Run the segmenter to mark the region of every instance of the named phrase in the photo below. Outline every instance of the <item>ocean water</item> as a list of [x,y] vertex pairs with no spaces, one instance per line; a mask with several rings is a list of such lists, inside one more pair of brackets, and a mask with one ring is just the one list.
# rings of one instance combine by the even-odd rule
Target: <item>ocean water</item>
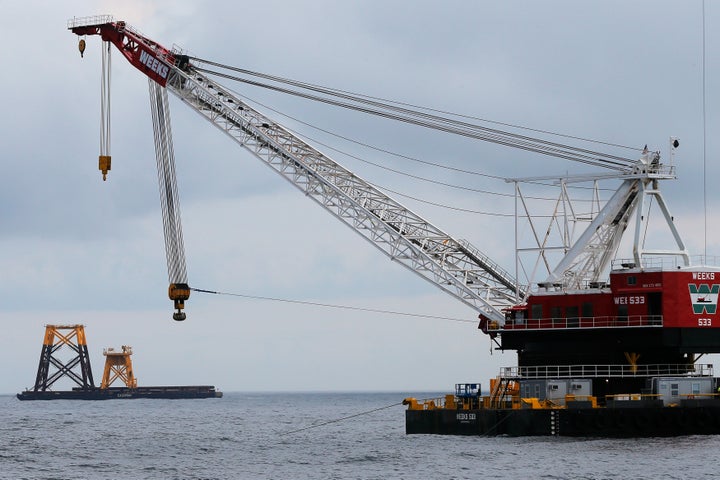
[[292,394],[226,393],[223,399],[181,400],[41,401],[21,402],[12,396],[0,396],[0,479],[437,479],[692,479],[715,478],[720,467],[720,436],[696,436],[642,439],[596,439],[481,437],[409,435],[404,434],[404,407],[399,404],[405,396],[434,397],[437,393],[298,393]]

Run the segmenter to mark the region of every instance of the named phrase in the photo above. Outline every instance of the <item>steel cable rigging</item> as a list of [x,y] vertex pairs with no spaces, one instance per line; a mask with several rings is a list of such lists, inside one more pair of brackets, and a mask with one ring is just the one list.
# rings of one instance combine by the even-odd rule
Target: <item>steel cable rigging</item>
[[189,290],[180,212],[179,197],[176,178],[174,154],[168,104],[167,90],[161,87],[152,80],[148,80],[156,156],[158,180],[164,233],[169,285],[169,295],[177,310],[173,315],[174,320],[182,320],[186,319],[186,314],[181,311],[184,307],[184,301],[189,298]]
[[[504,181],[505,177],[483,173],[428,161],[395,152],[365,143],[311,124],[300,119],[282,112],[267,105],[252,99],[232,89],[227,89],[246,101],[262,107],[277,114],[318,131],[359,146],[366,148],[385,154],[399,158],[426,165],[459,173],[472,175]],[[330,148],[340,153],[347,154],[326,144],[321,143],[314,139],[295,130],[285,127],[294,134],[318,143],[326,148]]]
[[404,102],[395,101],[367,95],[355,93],[344,90],[328,87],[324,87],[306,82],[302,82],[277,76],[270,75],[230,66],[197,57],[188,57],[196,61],[263,78],[274,81],[291,83],[299,85],[341,93],[378,101],[387,102],[397,105],[419,109],[426,111],[470,120],[474,120],[486,123],[528,131],[576,140],[634,151],[639,151],[637,148],[610,142],[596,140],[540,129],[502,122],[490,120],[475,116],[460,114],[443,110],[411,104]]
[[397,102],[383,101],[366,96],[348,93],[343,91],[250,71],[191,56],[198,62],[234,72],[257,77],[319,94],[318,95],[258,81],[196,65],[196,70],[212,75],[271,90],[341,107],[454,134],[577,162],[622,172],[630,169],[635,161],[629,158],[609,154],[491,128],[417,109],[409,108]]
[[478,323],[474,320],[417,313],[402,312],[380,309],[334,304],[297,300],[282,298],[233,293],[191,287],[190,290],[195,292],[215,295],[236,297],[254,300],[272,301],[282,303],[288,303],[311,306],[359,311],[378,313],[419,318],[444,320],[465,323]]
[[[350,143],[388,155],[437,168],[464,174],[479,176],[505,182],[505,178],[498,176],[450,166],[417,158],[374,146],[325,129],[301,120],[296,117],[289,115],[231,89],[227,90],[249,102],[264,108],[277,114],[318,131]],[[403,176],[445,187],[489,195],[510,198],[514,198],[514,193],[499,192],[469,187],[440,181],[424,177],[380,164],[360,157],[337,148],[293,129],[285,127],[288,131],[313,143],[322,146],[347,157],[378,168]],[[515,214],[482,211],[460,208],[411,196],[374,184],[377,188],[420,202],[447,209],[483,215],[511,217]],[[534,196],[527,196],[525,199],[556,202],[557,198]],[[591,200],[578,199],[578,203],[593,202]],[[542,186],[548,186],[543,182],[530,182]],[[582,187],[572,186],[576,189],[586,189]]]

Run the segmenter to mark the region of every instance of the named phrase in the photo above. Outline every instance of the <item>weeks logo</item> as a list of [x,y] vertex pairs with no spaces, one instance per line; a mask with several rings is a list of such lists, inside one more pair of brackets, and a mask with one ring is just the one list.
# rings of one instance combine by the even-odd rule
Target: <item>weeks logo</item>
[[688,284],[694,314],[700,314],[704,313],[709,314],[715,314],[717,309],[718,294],[720,293],[720,284],[714,284],[710,285],[706,284]]
[[159,75],[162,79],[167,79],[169,71],[169,67],[165,65],[159,60],[144,50],[140,50],[140,54],[139,61],[143,64]]

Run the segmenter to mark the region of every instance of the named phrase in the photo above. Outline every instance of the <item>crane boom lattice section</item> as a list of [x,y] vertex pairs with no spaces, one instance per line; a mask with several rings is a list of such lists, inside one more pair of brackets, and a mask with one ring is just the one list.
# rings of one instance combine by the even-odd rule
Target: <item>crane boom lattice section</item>
[[514,277],[466,242],[455,239],[412,212],[242,101],[230,92],[196,70],[189,57],[168,49],[148,38],[121,21],[115,21],[110,17],[87,17],[68,21],[68,28],[78,35],[99,35],[116,46],[132,65],[162,87],[166,87],[183,101],[335,216],[364,237],[387,255],[484,315],[489,320],[504,323],[503,308],[514,305],[525,293]]
[[207,77],[194,71],[188,66],[186,71],[174,67],[166,87],[183,101],[330,212],[363,236],[389,256],[498,323],[503,321],[502,308],[513,304],[518,293],[515,278],[466,242],[454,239],[320,152],[278,124],[268,118]]

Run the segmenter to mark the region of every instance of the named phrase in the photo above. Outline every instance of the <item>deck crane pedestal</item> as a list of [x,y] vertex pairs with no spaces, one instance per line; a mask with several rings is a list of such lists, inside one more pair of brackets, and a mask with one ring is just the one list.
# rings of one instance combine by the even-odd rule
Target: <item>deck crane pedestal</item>
[[[613,173],[606,176],[622,180],[619,188],[543,281],[526,286],[466,241],[455,239],[353,174],[201,72],[194,59],[158,44],[121,21],[106,16],[71,19],[67,27],[78,36],[97,35],[114,44],[132,65],[148,77],[155,89],[167,90],[392,259],[477,311],[482,330],[493,338],[499,349],[518,351],[518,366],[503,368],[488,396],[482,397],[479,384],[457,384],[456,393],[441,401],[423,402],[407,399],[406,425],[407,433],[472,434],[634,436],[720,433],[720,401],[711,365],[698,364],[696,355],[720,352],[720,317],[716,317],[720,277],[720,267],[692,263],[659,189],[659,181],[675,178],[674,166],[661,163],[659,153],[645,150],[637,161],[610,157]],[[646,197],[656,198],[676,245],[668,250],[645,250],[639,238],[647,220],[643,214]],[[614,261],[622,234],[636,218],[633,259]],[[185,299],[181,293],[174,301],[179,313]],[[186,281],[180,281],[178,291],[190,293]],[[593,163],[584,150],[580,161]],[[155,122],[156,146],[159,122]]]

